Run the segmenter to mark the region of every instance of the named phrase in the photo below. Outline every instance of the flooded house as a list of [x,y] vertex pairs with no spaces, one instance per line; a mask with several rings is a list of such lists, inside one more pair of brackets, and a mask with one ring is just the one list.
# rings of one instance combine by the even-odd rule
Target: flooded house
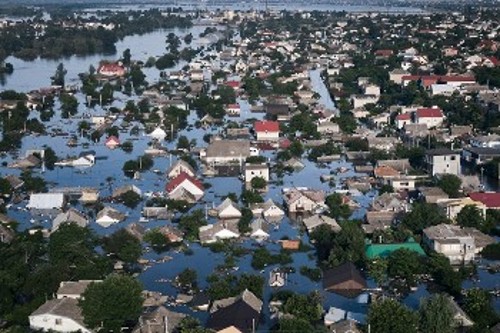
[[109,206],[107,206],[100,210],[97,214],[96,219],[96,223],[104,227],[108,227],[114,224],[118,223],[122,221],[126,218],[126,215],[113,208]]
[[272,199],[269,199],[263,203],[256,203],[251,205],[250,208],[255,216],[261,215],[262,216],[267,220],[272,220],[281,219],[285,214],[285,212],[277,205],[276,205]]
[[215,301],[212,306],[206,326],[208,328],[219,332],[224,329],[233,328],[233,332],[253,332],[259,325],[263,302],[251,292],[248,290],[244,290],[240,296]]
[[279,122],[275,121],[256,121],[254,124],[254,129],[258,141],[278,141],[280,134],[280,127]]
[[254,163],[246,163],[245,165],[244,178],[246,183],[250,183],[254,177],[259,177],[263,179],[267,182],[269,181],[270,177],[269,167],[268,167],[267,163],[256,164]]
[[144,308],[135,327],[132,329],[132,333],[174,333],[178,330],[183,319],[188,316],[185,314],[172,311],[161,305],[154,307],[148,307]]
[[65,212],[62,212],[56,216],[52,222],[52,228],[51,233],[55,232],[62,224],[69,223],[73,223],[83,228],[87,227],[89,224],[89,220],[87,216],[83,213],[79,211],[72,207]]
[[337,233],[341,231],[341,227],[340,226],[335,219],[323,214],[315,214],[311,216],[303,219],[303,223],[309,234],[311,234],[314,230],[320,226],[325,225],[332,229],[332,231],[337,232]]
[[250,146],[250,141],[242,140],[216,140],[209,144],[206,150],[200,152],[200,157],[207,165],[214,165],[237,164],[242,165],[249,156],[259,156],[259,150]]
[[240,236],[238,228],[238,220],[222,220],[210,225],[199,227],[199,236],[201,244],[207,244],[216,242],[220,240],[232,239],[239,238]]
[[284,202],[287,208],[290,213],[307,212],[312,212],[316,210],[325,208],[325,192],[318,190],[311,189],[307,188],[291,188],[287,189],[283,189],[283,194]]
[[175,162],[167,171],[167,175],[169,179],[172,179],[178,177],[181,173],[185,173],[189,175],[190,177],[194,177],[196,176],[196,172],[192,166],[188,163],[181,159],[179,159],[175,161]]
[[359,295],[364,288],[368,287],[365,279],[353,263],[347,261],[346,263],[323,272],[323,288],[328,291],[332,291],[342,295],[355,296]]
[[168,182],[165,189],[168,196],[168,198],[176,200],[185,200],[192,203],[197,201],[201,199],[204,195],[204,187],[201,181],[195,178],[184,172],[181,172],[179,175]]
[[226,198],[220,205],[215,208],[217,212],[217,216],[221,219],[239,219],[242,215],[240,210],[236,203],[233,202],[230,198]]
[[25,206],[29,209],[35,211],[45,211],[45,212],[62,210],[66,204],[66,196],[62,193],[34,193],[30,195],[28,204]]
[[263,218],[259,217],[258,217],[251,222],[250,227],[251,228],[250,237],[258,240],[261,241],[268,239],[270,237],[269,230],[269,224]]

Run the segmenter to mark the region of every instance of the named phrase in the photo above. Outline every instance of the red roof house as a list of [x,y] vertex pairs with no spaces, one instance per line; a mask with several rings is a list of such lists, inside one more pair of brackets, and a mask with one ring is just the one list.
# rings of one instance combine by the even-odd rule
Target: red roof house
[[434,75],[406,75],[402,77],[402,85],[407,86],[409,82],[415,82],[420,81],[421,85],[425,88],[430,88],[434,84],[439,82],[446,83],[457,86],[464,84],[472,84],[476,82],[475,78],[471,76],[454,76],[446,75],[442,76]]
[[426,124],[427,128],[438,127],[442,125],[444,120],[444,116],[441,109],[436,107],[431,108],[421,108],[416,110],[416,123],[421,124]]
[[395,123],[398,129],[399,129],[403,128],[406,124],[410,124],[412,120],[411,118],[411,114],[409,113],[404,113],[396,116],[395,121]]
[[201,181],[191,176],[184,172],[181,172],[178,176],[172,179],[166,186],[166,191],[170,199],[179,200],[185,200],[189,202],[195,202],[202,198],[204,194],[204,189],[203,185]]
[[237,81],[233,81],[235,80],[231,81],[227,81],[225,84],[225,85],[234,89],[235,90],[239,90],[241,86],[241,82]]
[[489,208],[487,209],[500,209],[500,193],[492,192],[473,192],[475,193],[470,193],[469,196],[472,200],[481,202]]
[[126,71],[125,72],[125,68],[121,65],[116,63],[102,63],[98,69],[98,73],[104,76],[124,76]]
[[375,52],[375,56],[387,58],[393,55],[393,50],[387,49],[383,49],[379,50],[376,50]]
[[254,128],[257,135],[257,140],[262,141],[274,141],[279,140],[279,136],[280,128],[279,122],[275,121],[256,121],[254,124]]
[[106,139],[106,143],[105,144],[108,148],[113,149],[120,145],[120,139],[115,136],[111,136]]

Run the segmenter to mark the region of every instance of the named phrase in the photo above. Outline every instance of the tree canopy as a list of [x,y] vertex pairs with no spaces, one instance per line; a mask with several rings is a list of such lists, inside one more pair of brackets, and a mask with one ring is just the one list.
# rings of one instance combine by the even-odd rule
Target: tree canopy
[[93,283],[89,285],[83,294],[80,303],[85,323],[89,328],[96,329],[102,326],[102,331],[108,331],[119,332],[126,321],[136,321],[141,313],[143,300],[141,295],[142,287],[138,281],[132,277],[119,275],[109,275],[103,282]]

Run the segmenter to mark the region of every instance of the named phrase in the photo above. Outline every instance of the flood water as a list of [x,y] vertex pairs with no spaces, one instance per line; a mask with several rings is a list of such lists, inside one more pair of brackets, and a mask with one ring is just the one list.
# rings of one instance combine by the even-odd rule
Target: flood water
[[[28,149],[40,148],[45,145],[52,147],[60,158],[77,155],[84,150],[94,150],[100,158],[93,167],[85,169],[65,168],[57,167],[53,170],[47,170],[41,175],[55,187],[87,186],[99,188],[101,197],[109,196],[113,188],[126,184],[134,184],[144,192],[162,192],[167,180],[164,175],[150,171],[142,173],[140,179],[133,180],[124,176],[121,168],[125,161],[143,155],[151,139],[142,131],[136,136],[129,134],[130,127],[119,134],[121,142],[131,139],[135,148],[129,154],[120,149],[110,150],[104,144],[104,138],[98,143],[91,142],[84,138],[79,138],[79,142],[89,144],[85,148],[80,145],[71,149],[65,145],[69,137],[29,136],[24,138],[20,155]],[[38,59],[29,63],[12,57],[6,61],[13,63],[15,69],[13,75],[7,76],[2,88],[26,92],[50,85],[50,79],[59,63],[63,62],[67,71],[67,84],[79,84],[78,74],[87,71],[90,65],[96,67],[102,59],[117,60],[126,48],[131,50],[133,60],[146,61],[149,57],[162,55],[165,50],[165,37],[171,31],[182,37],[191,32],[194,37],[192,47],[200,46],[198,36],[206,27],[195,25],[192,29],[182,30],[178,29],[162,30],[140,36],[130,36],[117,43],[117,55],[100,55],[53,60]],[[191,242],[192,255],[171,251],[159,254],[152,252],[145,254],[145,258],[157,260],[167,254],[174,258],[170,261],[154,265],[139,276],[145,288],[175,296],[177,292],[170,284],[157,282],[161,279],[172,279],[185,268],[197,268],[199,287],[207,288],[206,277],[215,271],[216,267],[224,263],[224,256]],[[344,161],[332,162],[321,167],[304,159],[305,168],[298,172],[284,176],[282,186],[271,183],[264,197],[282,205],[281,191],[283,187],[304,186],[330,191],[340,189],[345,179],[356,176],[352,164]],[[221,197],[231,192],[240,195],[242,191],[242,182],[236,177],[228,178],[217,177],[202,179],[212,187],[205,194],[204,201],[192,209],[204,209],[220,203]],[[293,253],[295,273],[289,274],[285,288],[304,293],[322,289],[321,283],[313,282],[298,273],[301,266],[315,267],[314,250],[306,253]],[[276,253],[279,249],[278,240],[285,236],[291,239],[299,238],[308,244],[308,237],[296,223],[285,217],[277,229],[273,229],[267,248]],[[39,226],[50,229],[52,216],[32,216],[25,208],[26,202],[10,208],[9,215],[21,222],[21,229]],[[83,104],[84,96],[76,94],[80,102],[79,114],[73,119],[61,119],[58,111],[47,126],[62,127],[67,132],[76,134],[78,123],[82,114],[102,114],[106,111],[98,106],[90,110]],[[355,312],[366,313],[368,306],[358,299],[349,299],[335,294],[323,292],[325,310],[332,306]],[[130,209],[119,204],[110,204],[129,215],[124,222],[104,228],[91,221],[91,227],[98,235],[107,235],[140,219],[141,207]],[[269,271],[277,266],[266,267],[263,272],[253,270],[250,264],[251,254],[237,260],[238,274],[247,273],[262,274],[266,281],[264,303],[265,314],[268,314],[268,300],[274,289],[268,286]],[[336,109],[320,76],[320,68],[310,72],[313,89],[320,94],[320,103],[331,109]],[[197,140],[197,146],[204,146],[203,135],[219,133],[217,128],[202,129],[190,126],[179,134]],[[376,194],[375,190],[352,198],[360,205],[352,217],[360,218]],[[246,100],[239,99],[242,110],[240,117],[226,119],[240,122],[252,118],[261,119],[263,114],[250,112],[250,106]],[[345,167],[349,171],[334,176],[335,189],[330,188],[329,184],[321,182],[320,176],[340,167]],[[167,171],[176,156],[155,157],[153,169]],[[424,286],[420,286],[418,290],[405,299],[406,304],[417,308],[420,298],[428,294]],[[481,270],[481,286],[498,287],[498,277]],[[152,68],[144,70],[148,82],[153,83],[159,79],[159,70]],[[150,228],[172,223],[171,221],[151,221],[144,225]],[[0,166],[1,175],[21,173],[21,171]],[[128,97],[117,93],[118,100],[114,105],[120,106],[128,99],[138,96]],[[251,240],[243,240],[241,246],[252,249],[257,245]],[[193,110],[188,120],[191,126],[199,118]],[[175,149],[175,142],[164,142],[163,146],[169,149]],[[175,310],[191,313],[188,307],[179,305]],[[192,313],[196,318],[205,319],[207,313]],[[11,162],[15,156],[6,155],[1,162]],[[271,158],[276,152],[270,151],[261,153]],[[463,284],[468,288],[473,286],[473,282],[468,281]],[[270,322],[262,324],[261,329],[269,328]],[[173,71],[186,65],[181,62]],[[500,309],[500,304],[496,299],[495,306]],[[86,211],[78,203],[76,208]],[[115,125],[120,125],[122,120],[118,119]],[[209,224],[215,221],[210,217]]]

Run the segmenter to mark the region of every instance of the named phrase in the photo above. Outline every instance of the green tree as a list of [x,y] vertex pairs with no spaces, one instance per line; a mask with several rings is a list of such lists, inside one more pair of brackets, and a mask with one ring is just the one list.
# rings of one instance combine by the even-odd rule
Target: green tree
[[461,180],[458,176],[451,174],[445,174],[438,180],[437,184],[441,189],[451,197],[454,198],[458,197],[460,194],[460,190],[462,181]]
[[486,221],[478,207],[474,205],[466,205],[457,215],[456,220],[457,224],[463,227],[471,227],[475,228],[479,230],[484,230],[485,225]]
[[414,275],[421,273],[423,272],[422,265],[420,255],[417,253],[408,249],[398,249],[390,254],[388,258],[388,273],[390,277],[398,277],[407,280],[411,285],[414,280]]
[[404,226],[416,234],[420,234],[425,228],[443,223],[447,223],[448,221],[442,212],[436,204],[420,203],[417,202],[413,204],[412,211],[405,216],[402,221],[403,226]]
[[376,259],[378,260],[371,261],[368,266],[369,270],[369,274],[375,281],[379,286],[383,285],[387,280],[388,261],[385,259]]
[[151,245],[154,250],[159,253],[167,249],[171,244],[169,238],[167,238],[165,234],[162,233],[159,229],[155,228],[156,229],[149,230],[144,236],[144,241]]
[[301,157],[304,152],[304,150],[303,146],[301,142],[297,140],[293,140],[288,149],[289,152],[295,157]]
[[202,210],[199,209],[194,211],[189,215],[185,215],[180,218],[179,225],[180,229],[184,231],[186,238],[190,240],[194,240],[199,239],[199,228],[207,224]]
[[253,177],[251,181],[251,185],[253,189],[262,189],[266,187],[267,183],[265,179],[261,177]]
[[279,320],[279,323],[277,331],[277,332],[281,332],[285,333],[290,332],[316,332],[316,331],[309,321],[305,319],[299,318],[283,318]]
[[12,192],[12,188],[10,183],[4,178],[0,178],[0,194],[3,196],[10,196]]
[[341,218],[342,219],[347,219],[351,215],[351,211],[348,205],[344,204],[342,195],[338,193],[334,193],[332,194],[327,196],[325,200],[325,202],[329,209],[329,215],[334,218],[337,219]]
[[119,260],[130,263],[136,262],[142,254],[142,247],[139,240],[124,229],[120,229],[109,236],[104,238],[103,243],[103,247],[106,252],[111,255],[115,257]]
[[429,257],[426,263],[426,267],[428,271],[432,276],[435,283],[439,286],[445,291],[453,295],[460,295],[462,282],[463,278],[461,273],[454,270],[449,261],[448,258],[441,254],[436,253],[432,253]]
[[241,195],[241,201],[249,205],[252,204],[256,203],[260,203],[264,202],[264,200],[260,194],[254,190],[243,190],[242,194]]
[[68,278],[81,279],[100,279],[111,271],[111,266],[108,258],[98,255],[95,249],[98,244],[96,236],[87,228],[83,228],[73,223],[66,223],[59,226],[56,232],[52,233],[49,240],[48,249],[48,254],[49,262],[63,274],[67,274]]
[[142,199],[140,195],[134,191],[133,190],[129,190],[121,195],[120,198],[124,205],[130,208],[134,208],[140,203]]
[[419,332],[438,333],[453,333],[456,331],[454,326],[453,309],[448,296],[444,294],[436,294],[422,300],[419,307]]
[[177,147],[179,149],[184,149],[189,150],[190,148],[190,144],[189,139],[185,136],[181,136],[178,138]]
[[368,313],[367,323],[370,327],[372,333],[385,333],[389,332],[394,333],[417,333],[417,316],[409,309],[395,300],[391,299],[383,299],[385,300],[378,301],[371,304]]
[[140,283],[135,279],[129,276],[111,275],[102,282],[90,284],[83,294],[80,303],[85,324],[90,328],[95,329],[102,327],[102,331],[111,332],[119,332],[126,321],[136,321],[141,313],[143,300],[141,295],[142,287]]
[[241,234],[243,234],[247,233],[251,231],[250,224],[251,223],[253,219],[253,215],[252,211],[248,208],[244,207],[241,211],[242,215],[238,222],[238,229]]
[[48,147],[46,149],[45,147],[44,157],[45,165],[47,168],[47,169],[51,170],[54,168],[54,164],[58,161],[58,158],[56,154],[52,148]]
[[129,48],[128,48],[123,52],[122,57],[122,62],[124,66],[130,66],[131,60],[131,53]]
[[177,282],[182,289],[187,290],[191,290],[197,287],[197,274],[196,270],[188,268],[185,268],[177,277]]
[[67,70],[64,67],[63,63],[59,63],[59,65],[58,65],[55,73],[54,76],[51,77],[52,83],[52,85],[60,86],[64,87],[65,85],[65,75],[67,74]]
[[475,288],[467,291],[464,299],[464,303],[463,308],[475,323],[474,328],[474,332],[486,332],[488,328],[495,324],[498,319],[498,316],[491,304],[491,296],[488,291],[483,289]]

